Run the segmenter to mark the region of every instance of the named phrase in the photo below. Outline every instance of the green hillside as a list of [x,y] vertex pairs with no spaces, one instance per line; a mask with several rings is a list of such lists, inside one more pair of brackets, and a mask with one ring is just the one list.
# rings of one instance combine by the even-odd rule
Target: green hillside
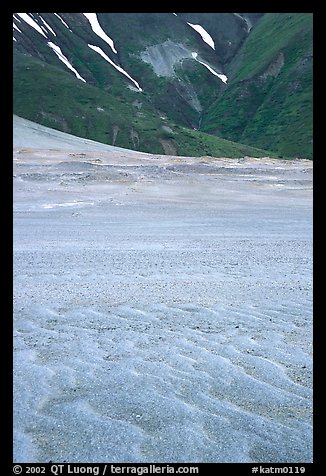
[[203,116],[202,130],[232,140],[272,150],[281,155],[312,158],[312,88],[312,14],[302,13],[267,13],[258,23],[256,27],[248,37],[234,63],[230,84],[222,96],[208,108]]
[[[117,53],[93,31],[87,18],[79,13],[54,14],[50,13],[34,13],[29,19],[43,29],[43,35],[20,17],[14,16],[13,113],[50,127],[104,143],[147,152],[179,155],[240,157],[244,155],[312,158],[312,13],[298,13],[235,14],[229,13],[97,13],[101,27],[113,38]],[[211,35],[216,46],[213,50],[189,24],[201,24]],[[79,80],[62,60],[63,56],[86,81]],[[61,60],[51,47],[51,43],[61,48],[62,53]],[[213,72],[228,75],[227,85]],[[106,55],[106,59],[90,47],[95,45]],[[130,77],[140,84],[142,91],[135,87]],[[130,75],[129,80],[121,69]]]
[[14,90],[20,92],[14,95],[13,108],[15,114],[46,126],[82,137],[117,146],[147,152],[161,154],[165,153],[188,156],[217,156],[238,157],[249,156],[260,157],[271,154],[264,150],[240,144],[177,125],[155,113],[150,101],[142,94],[141,101],[135,101],[134,92],[123,91],[123,97],[117,85],[113,90],[113,94],[81,82],[68,73],[54,66],[46,65],[39,60],[30,56],[16,54],[14,64]]

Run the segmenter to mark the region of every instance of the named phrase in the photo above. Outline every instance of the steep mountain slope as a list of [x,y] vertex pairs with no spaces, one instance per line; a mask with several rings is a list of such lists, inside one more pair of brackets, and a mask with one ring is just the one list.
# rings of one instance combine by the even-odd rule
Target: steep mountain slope
[[237,57],[233,62],[233,71],[230,71],[230,83],[228,88],[220,98],[206,109],[202,122],[202,130],[219,135],[225,138],[273,150],[284,156],[312,157],[312,48],[312,14],[291,14],[269,13],[264,16],[252,33],[246,40]]
[[[105,143],[155,153],[169,153],[183,155],[266,155],[267,151],[255,150],[234,143],[242,140],[251,146],[262,143],[258,126],[250,125],[251,115],[239,136],[239,130],[229,131],[228,114],[220,114],[219,105],[231,111],[235,102],[223,102],[238,80],[236,76],[251,55],[243,54],[250,39],[267,14],[199,13],[100,13],[96,14],[68,13],[34,13],[30,14],[14,14],[13,23],[14,71],[14,113],[20,116],[50,127]],[[269,154],[284,153],[273,141],[268,141]],[[218,116],[223,117],[222,127]],[[232,143],[222,139],[232,139]]]

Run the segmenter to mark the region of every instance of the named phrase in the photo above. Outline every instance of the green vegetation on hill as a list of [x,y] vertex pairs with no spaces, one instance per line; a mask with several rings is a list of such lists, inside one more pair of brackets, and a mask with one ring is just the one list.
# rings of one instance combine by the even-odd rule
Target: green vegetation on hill
[[188,156],[220,156],[235,157],[252,156],[259,157],[269,155],[266,151],[238,144],[177,125],[157,114],[151,103],[143,93],[136,93],[128,89],[122,93],[118,86],[113,87],[113,94],[82,82],[67,72],[54,66],[46,65],[36,58],[18,53],[15,57],[14,66],[14,90],[20,92],[14,95],[13,108],[15,114],[46,126],[82,137],[117,146],[147,152],[160,154],[167,153]]
[[313,122],[312,111],[312,14],[302,14],[268,13],[261,19],[244,44],[236,61],[238,68],[233,74],[229,86],[221,97],[205,111],[202,124],[202,130],[232,140],[259,147],[274,150],[278,155],[312,158],[312,126]]
[[[164,13],[99,13],[98,18],[102,27],[114,40],[117,54],[93,32],[85,15],[76,13],[60,14],[69,26],[69,30],[53,13],[36,14],[32,18],[44,26],[43,18],[57,34],[46,39],[22,20],[19,24],[20,33],[14,32],[17,38],[14,44],[14,113],[49,127],[105,143],[147,152],[195,156],[219,156],[240,157],[244,155],[312,158],[312,13],[296,13],[238,14],[224,13],[186,13],[175,15]],[[119,66],[131,75],[143,89],[141,93],[136,91],[132,82],[87,45],[97,45]],[[60,45],[63,53],[87,83],[78,80],[49,47],[48,40]],[[215,50],[209,47],[186,22],[201,24],[210,32],[215,42]],[[225,71],[229,82],[225,85],[203,65],[193,59],[191,52],[196,52],[203,61],[217,71]],[[145,63],[144,56],[150,48],[150,61]]]

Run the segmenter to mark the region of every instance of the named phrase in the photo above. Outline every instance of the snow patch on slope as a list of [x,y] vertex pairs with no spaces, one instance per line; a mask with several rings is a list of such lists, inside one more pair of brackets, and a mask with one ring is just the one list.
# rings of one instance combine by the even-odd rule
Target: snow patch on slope
[[203,62],[198,59],[198,53],[194,52],[193,51],[192,56],[197,62],[198,62],[204,66],[214,75],[218,77],[226,84],[228,79],[226,75],[219,73],[216,72],[212,67],[207,64]]
[[94,33],[106,42],[111,48],[114,53],[117,53],[117,50],[115,48],[113,40],[106,34],[100,25],[97,17],[96,13],[83,13],[83,14],[88,20]]
[[62,23],[71,33],[72,31],[64,20],[56,13],[53,14],[62,22]]
[[90,48],[96,52],[101,56],[115,68],[121,73],[123,74],[134,83],[137,88],[137,90],[141,92],[143,90],[142,89],[139,85],[139,83],[135,80],[122,68],[114,63],[103,51],[100,47],[89,44],[88,43],[89,48]]
[[21,18],[38,32],[47,39],[47,37],[39,25],[26,13],[17,13],[17,15]]
[[75,74],[77,78],[86,83],[86,80],[83,78],[81,76],[77,71],[71,64],[67,58],[63,54],[60,47],[51,42],[47,42],[48,45],[54,52],[63,63]]
[[227,82],[227,78],[224,74],[216,72],[211,66],[198,59],[198,53],[191,51],[181,43],[175,43],[170,40],[168,40],[163,43],[147,47],[146,50],[141,53],[141,59],[152,66],[156,75],[168,77],[175,76],[174,66],[178,63],[185,59],[193,59],[206,67],[209,71],[220,79],[225,83]]
[[53,29],[49,26],[47,22],[40,16],[39,17],[48,30],[55,36],[57,36]]
[[208,44],[211,48],[215,50],[215,44],[212,38],[208,33],[202,26],[198,24],[194,24],[187,22],[187,24],[200,34],[204,42]]
[[22,33],[20,29],[16,26],[14,22],[13,23],[13,29],[17,30],[18,32]]

